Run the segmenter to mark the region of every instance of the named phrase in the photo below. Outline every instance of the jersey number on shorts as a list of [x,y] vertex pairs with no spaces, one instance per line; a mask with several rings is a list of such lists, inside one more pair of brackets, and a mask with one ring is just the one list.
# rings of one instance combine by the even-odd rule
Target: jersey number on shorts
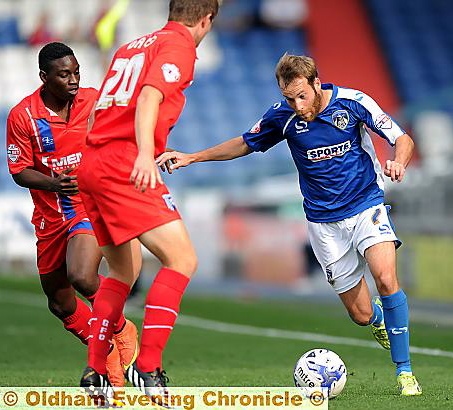
[[115,103],[116,106],[127,106],[131,99],[144,64],[145,57],[144,53],[134,55],[131,59],[123,58],[117,58],[113,63],[111,71],[115,71],[115,74],[106,81],[103,88],[99,99],[96,106],[96,110],[101,109],[106,109],[110,107]]

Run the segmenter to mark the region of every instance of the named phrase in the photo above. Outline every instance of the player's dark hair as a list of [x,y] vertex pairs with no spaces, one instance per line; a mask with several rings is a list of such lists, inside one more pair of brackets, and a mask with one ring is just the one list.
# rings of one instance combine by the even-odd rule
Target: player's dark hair
[[318,76],[318,73],[316,65],[313,59],[307,56],[298,56],[285,53],[280,59],[276,67],[275,73],[278,83],[286,87],[287,86],[296,79],[303,77],[307,79],[309,85],[313,86],[315,80]]
[[218,14],[219,7],[221,3],[221,0],[170,0],[169,7],[169,14],[168,21],[175,21],[191,27],[195,26],[202,18],[210,14],[212,15],[211,20]]
[[74,52],[71,48],[64,44],[59,42],[53,42],[47,44],[39,51],[38,58],[39,69],[46,73],[50,72],[52,61],[68,56],[74,56]]

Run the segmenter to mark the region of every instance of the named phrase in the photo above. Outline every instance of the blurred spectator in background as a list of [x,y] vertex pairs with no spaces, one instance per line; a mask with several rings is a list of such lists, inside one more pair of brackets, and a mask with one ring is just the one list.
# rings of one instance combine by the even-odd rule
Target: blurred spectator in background
[[130,0],[116,0],[113,4],[112,0],[103,0],[101,4],[101,9],[93,25],[92,32],[92,41],[99,50],[103,69],[106,70],[110,61],[110,53],[117,44],[117,39],[118,23],[124,15],[126,13]]
[[308,6],[306,0],[261,0],[261,5],[259,11],[259,17],[261,22],[266,26],[271,28],[286,29],[294,29],[303,27],[307,18],[308,12]]
[[49,21],[49,15],[47,11],[43,11],[41,15],[39,16],[36,27],[32,32],[28,38],[28,44],[32,46],[36,46],[46,44],[52,42],[59,41],[58,36],[54,34],[50,26]]
[[245,31],[252,27],[256,22],[260,2],[255,0],[223,0],[222,11],[216,19],[216,28],[220,30],[231,31]]

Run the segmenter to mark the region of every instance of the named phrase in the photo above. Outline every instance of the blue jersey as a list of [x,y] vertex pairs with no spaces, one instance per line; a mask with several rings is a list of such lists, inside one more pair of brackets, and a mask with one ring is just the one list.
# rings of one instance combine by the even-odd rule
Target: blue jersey
[[382,203],[384,199],[383,185],[384,181],[381,167],[377,159],[374,147],[365,125],[394,145],[397,138],[405,133],[378,105],[373,99],[361,91],[338,87],[332,84],[323,84],[322,89],[332,89],[332,97],[327,107],[311,122],[302,121],[285,100],[273,105],[255,125],[243,135],[244,141],[254,151],[264,152],[281,141],[286,140],[298,171],[300,188],[304,199],[303,203],[307,219],[313,222],[336,222],[355,215],[371,207]]

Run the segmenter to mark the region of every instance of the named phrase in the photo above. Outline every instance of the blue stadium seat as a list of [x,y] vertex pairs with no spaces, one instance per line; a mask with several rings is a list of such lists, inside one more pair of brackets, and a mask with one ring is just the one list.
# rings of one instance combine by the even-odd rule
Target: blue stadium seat
[[19,32],[17,19],[12,16],[10,17],[4,17],[0,18],[0,46],[8,45],[17,44],[21,43],[21,38]]

